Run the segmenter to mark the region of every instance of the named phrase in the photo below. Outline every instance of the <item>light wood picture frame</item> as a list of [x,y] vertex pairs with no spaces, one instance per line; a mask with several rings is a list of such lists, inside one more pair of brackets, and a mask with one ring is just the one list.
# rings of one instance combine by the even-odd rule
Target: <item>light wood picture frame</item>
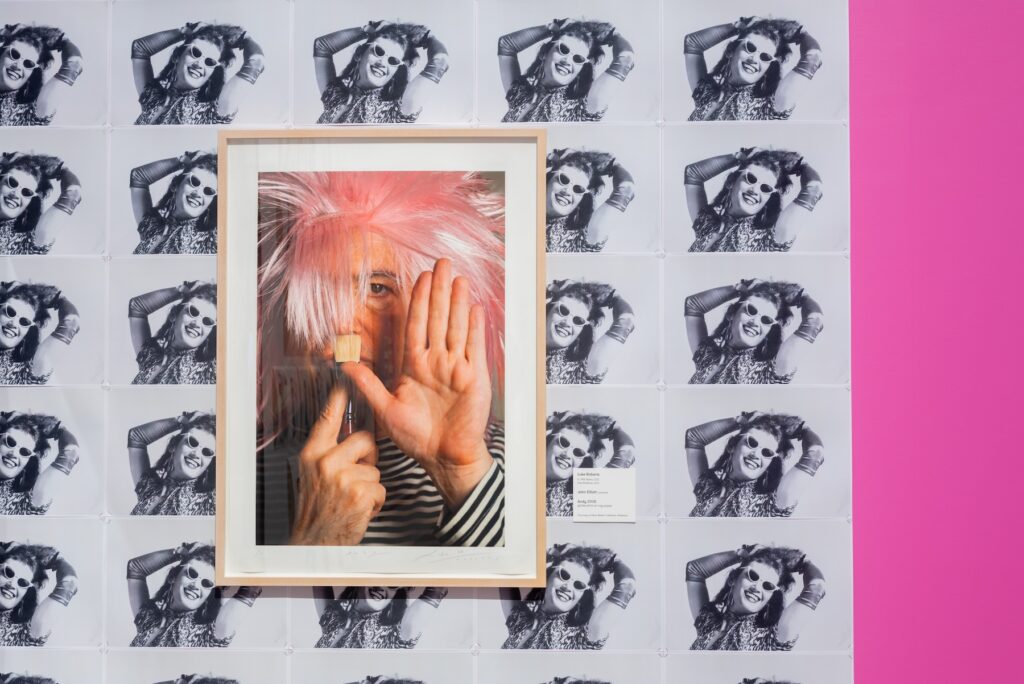
[[[541,129],[346,128],[303,130],[221,130],[218,139],[217,457],[216,578],[221,585],[457,586],[545,586],[544,454],[545,450],[545,131]],[[335,363],[333,342],[354,343],[352,363]],[[350,431],[367,431],[349,443]]]

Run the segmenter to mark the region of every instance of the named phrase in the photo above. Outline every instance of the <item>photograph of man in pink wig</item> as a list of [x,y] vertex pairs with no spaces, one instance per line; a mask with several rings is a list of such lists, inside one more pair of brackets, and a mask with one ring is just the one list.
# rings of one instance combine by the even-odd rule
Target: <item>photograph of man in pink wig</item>
[[[259,175],[258,295],[257,544],[346,545],[504,546],[504,416],[505,222],[503,176],[488,172],[266,172]],[[359,337],[358,361],[335,362],[335,340],[340,336]]]

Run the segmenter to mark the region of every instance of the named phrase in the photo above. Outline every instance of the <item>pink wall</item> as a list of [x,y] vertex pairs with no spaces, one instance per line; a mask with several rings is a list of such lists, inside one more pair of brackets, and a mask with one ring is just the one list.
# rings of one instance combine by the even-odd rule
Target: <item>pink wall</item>
[[860,684],[1020,681],[1022,590],[1024,586],[1024,538],[1020,522],[1024,430],[1020,347],[1024,333],[1024,223],[1019,216],[1024,200],[1024,116],[1024,6],[1012,0],[850,0],[853,200],[855,559],[856,570],[855,669]]

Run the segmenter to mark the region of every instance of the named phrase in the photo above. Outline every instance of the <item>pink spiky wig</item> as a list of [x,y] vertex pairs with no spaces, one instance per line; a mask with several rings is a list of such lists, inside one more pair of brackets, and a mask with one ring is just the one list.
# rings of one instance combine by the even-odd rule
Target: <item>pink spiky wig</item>
[[[504,341],[504,195],[493,190],[490,181],[475,172],[276,172],[259,174],[259,271],[258,276],[260,421],[274,420],[278,427],[261,430],[265,444],[279,434],[282,420],[296,427],[318,413],[319,406],[296,407],[297,396],[314,402],[307,384],[317,373],[314,357],[319,350],[330,348],[336,335],[348,333],[369,293],[372,267],[368,246],[371,233],[385,240],[393,250],[399,289],[408,293],[420,272],[432,270],[438,257],[451,259],[453,275],[468,278],[473,303],[484,307],[489,362],[494,389],[503,387]],[[287,417],[270,405],[276,403],[291,403]],[[290,368],[303,355],[308,360]]]

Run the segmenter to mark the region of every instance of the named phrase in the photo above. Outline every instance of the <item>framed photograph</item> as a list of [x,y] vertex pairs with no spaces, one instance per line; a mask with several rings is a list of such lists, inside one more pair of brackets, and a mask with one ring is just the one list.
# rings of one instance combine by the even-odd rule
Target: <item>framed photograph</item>
[[218,270],[215,318],[197,306],[189,320],[197,339],[217,336],[216,449],[207,456],[197,437],[193,461],[216,457],[216,576],[219,584],[346,586],[544,586],[544,376],[545,312],[544,225],[546,132],[533,129],[345,129],[341,130],[220,131],[218,155]]

